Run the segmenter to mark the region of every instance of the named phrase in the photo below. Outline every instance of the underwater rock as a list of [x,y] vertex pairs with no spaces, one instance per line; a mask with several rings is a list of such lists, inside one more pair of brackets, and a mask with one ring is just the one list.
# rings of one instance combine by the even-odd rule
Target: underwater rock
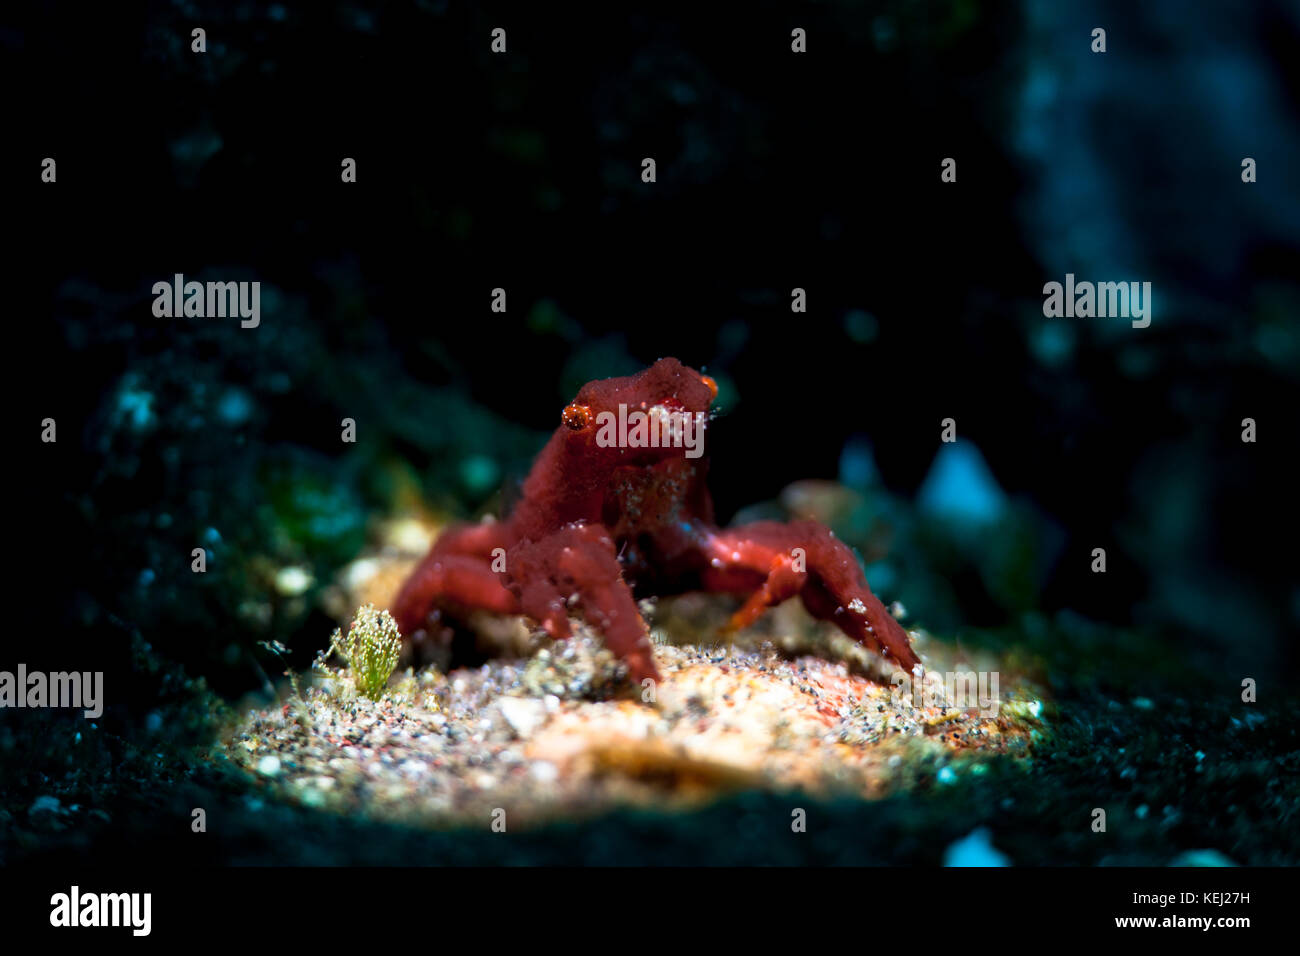
[[917,504],[922,513],[948,521],[971,525],[982,525],[995,522],[1004,514],[1006,498],[979,450],[973,443],[964,440],[942,444],[918,493]]
[[963,838],[949,845],[944,854],[944,867],[1005,867],[1011,864],[1009,857],[997,850],[992,844],[990,831],[986,828],[978,828]]
[[1187,850],[1170,862],[1168,866],[1183,867],[1232,867],[1238,865],[1219,851],[1212,849]]

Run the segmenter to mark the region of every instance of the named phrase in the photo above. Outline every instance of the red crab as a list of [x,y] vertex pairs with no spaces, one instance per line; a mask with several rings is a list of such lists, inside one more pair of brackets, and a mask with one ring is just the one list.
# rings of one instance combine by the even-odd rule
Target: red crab
[[[432,623],[430,615],[479,609],[533,618],[554,640],[570,636],[569,610],[576,609],[625,663],[633,680],[659,679],[647,630],[636,603],[637,596],[673,594],[691,590],[745,594],[749,598],[730,620],[729,628],[745,627],[768,608],[798,594],[813,617],[830,621],[869,649],[887,654],[910,673],[920,663],[905,631],[869,588],[854,553],[827,528],[814,521],[762,521],[725,529],[717,528],[706,483],[707,459],[701,444],[717,387],[713,380],[666,357],[638,374],[589,382],[562,412],[562,423],[539,454],[524,485],[522,498],[505,521],[451,527],[442,533],[399,592],[392,609],[402,634],[409,638]],[[620,414],[625,424],[662,424],[658,446],[645,447],[649,432],[617,428]]]

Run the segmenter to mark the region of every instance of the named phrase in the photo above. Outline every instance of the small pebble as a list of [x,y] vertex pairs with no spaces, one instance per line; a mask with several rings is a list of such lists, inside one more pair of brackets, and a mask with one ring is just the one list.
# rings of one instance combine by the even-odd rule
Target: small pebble
[[532,764],[530,768],[530,772],[533,778],[541,783],[550,784],[556,782],[559,777],[559,768],[554,764],[547,761],[537,761]]
[[1199,849],[1184,852],[1170,862],[1169,866],[1192,867],[1232,867],[1238,865],[1220,851],[1213,849]]
[[33,816],[44,813],[52,813],[56,814],[62,811],[61,801],[56,797],[47,795],[43,795],[36,798],[31,805],[28,812]]
[[281,769],[281,762],[277,756],[269,755],[261,758],[258,762],[257,767],[258,772],[265,776],[272,777],[278,775]]
[[[522,738],[530,737],[547,719],[547,706],[544,700],[533,698],[524,698],[506,697],[501,699],[499,707],[503,717],[513,730]],[[558,698],[554,698],[558,702]]]

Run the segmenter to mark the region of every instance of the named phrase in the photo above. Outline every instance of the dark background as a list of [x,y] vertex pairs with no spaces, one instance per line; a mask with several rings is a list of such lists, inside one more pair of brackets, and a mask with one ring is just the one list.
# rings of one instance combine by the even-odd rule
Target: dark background
[[[720,380],[725,414],[712,433],[713,491],[724,520],[800,479],[844,477],[844,453],[869,441],[879,478],[866,489],[904,530],[949,416],[1025,516],[1033,583],[1010,601],[980,573],[984,539],[943,561],[924,533],[895,537],[902,568],[929,567],[951,587],[929,594],[902,571],[884,597],[903,596],[923,623],[995,627],[1064,612],[1158,637],[1170,658],[1198,651],[1271,682],[1294,676],[1300,608],[1294,553],[1300,288],[1300,14],[1294,4],[995,4],[935,0],[919,3],[749,3],[741,9],[670,3],[619,11],[453,3],[147,4],[122,9],[48,3],[0,32],[13,80],[6,118],[14,282],[33,303],[9,317],[15,574],[4,658],[112,671],[135,688],[124,706],[150,708],[158,675],[131,662],[140,642],[231,696],[259,684],[256,640],[281,638],[305,664],[334,625],[316,606],[266,597],[265,567],[305,561],[323,584],[363,548],[372,516],[392,510],[409,478],[424,501],[461,515],[499,507],[498,488],[520,476],[577,385],[673,355]],[[1069,272],[1086,281],[1151,280],[1155,313],[1147,330],[1116,319],[1044,319],[1041,286]],[[178,271],[188,279],[261,280],[263,322],[153,318],[151,286]],[[210,573],[190,574],[190,549],[210,547]],[[58,420],[57,445],[36,441],[42,418]],[[358,445],[338,441],[343,416],[358,420]],[[489,53],[492,27],[507,28],[508,54]],[[38,181],[43,156],[57,158],[58,184]],[[1094,546],[1108,549],[1107,575],[1088,571]],[[789,313],[794,286],[808,290],[808,314]],[[1089,51],[1092,27],[1108,29],[1108,53]],[[808,30],[808,54],[789,52],[793,27]],[[1241,157],[1258,160],[1259,182],[1241,183]],[[208,53],[189,52],[192,27],[207,29]],[[358,183],[339,182],[342,157],[357,159]],[[940,182],[940,160],[957,158],[958,182]],[[508,290],[508,313],[489,312],[495,286]],[[1240,442],[1242,418],[1257,419],[1259,442]],[[657,159],[658,182],[640,182],[642,157]]]

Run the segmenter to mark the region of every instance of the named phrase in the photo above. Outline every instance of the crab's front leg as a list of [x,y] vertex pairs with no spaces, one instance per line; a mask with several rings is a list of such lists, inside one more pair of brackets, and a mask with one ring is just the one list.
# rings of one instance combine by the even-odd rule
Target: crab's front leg
[[920,662],[904,629],[869,588],[854,553],[827,528],[812,520],[787,523],[767,521],[714,531],[702,539],[707,567],[702,576],[706,590],[752,594],[731,620],[730,627],[747,627],[766,609],[798,594],[812,617],[834,622],[842,631],[875,652],[882,649],[910,673]]
[[571,635],[567,609],[575,604],[586,620],[603,635],[607,647],[628,665],[631,678],[638,682],[645,678],[660,680],[646,626],[629,586],[623,578],[612,537],[600,525],[575,523],[536,541],[521,541],[507,553],[507,585],[517,597],[522,611],[539,622],[552,638],[563,639]]
[[504,586],[501,574],[493,568],[493,561],[505,555],[505,533],[501,524],[455,525],[441,533],[426,556],[409,576],[392,604],[391,610],[402,634],[408,638],[424,626],[430,612],[441,605],[452,604],[464,609],[489,611],[500,614],[520,614],[517,598]]

